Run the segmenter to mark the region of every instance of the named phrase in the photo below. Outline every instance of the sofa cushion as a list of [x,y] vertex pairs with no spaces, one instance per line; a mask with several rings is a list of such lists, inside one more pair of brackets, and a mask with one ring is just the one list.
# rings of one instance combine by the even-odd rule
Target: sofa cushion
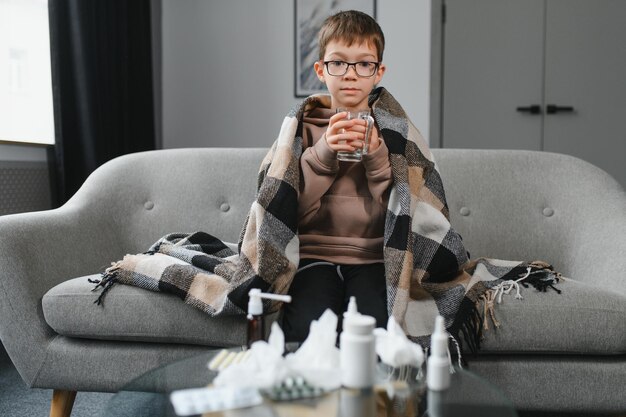
[[[88,282],[87,278],[99,278],[95,275],[69,280],[51,289],[43,298],[43,310],[46,321],[58,333],[65,336],[97,339],[198,344],[216,346],[233,346],[245,343],[245,320],[243,316],[211,317],[174,296],[124,285],[114,285],[100,307],[93,303],[99,294],[91,291],[94,285]],[[496,305],[495,314],[501,325],[496,330],[490,320],[490,330],[485,331],[480,354],[501,353],[523,353],[610,354],[626,352],[626,300],[624,296],[571,280],[567,280],[558,286],[562,294],[550,290],[543,294],[532,288],[522,288],[523,300],[517,300],[512,295],[505,295],[501,304]]]
[[620,293],[612,292],[574,280],[567,279],[556,286],[562,293],[549,289],[544,294],[531,287],[521,289],[522,300],[515,299],[514,291],[502,297],[502,303],[495,305],[495,316],[501,326],[494,329],[493,322],[489,320],[489,330],[483,332],[484,336],[481,346],[481,353],[539,353],[596,354],[626,353],[626,297]]
[[236,316],[210,317],[205,313],[185,303],[174,295],[155,292],[127,285],[114,285],[107,294],[102,305],[93,304],[100,292],[92,292],[95,284],[88,282],[88,278],[97,279],[99,275],[70,279],[50,289],[43,297],[42,306],[46,322],[58,333],[65,336],[95,339],[196,344],[212,346],[235,346],[244,344],[246,336],[246,321],[244,315]]

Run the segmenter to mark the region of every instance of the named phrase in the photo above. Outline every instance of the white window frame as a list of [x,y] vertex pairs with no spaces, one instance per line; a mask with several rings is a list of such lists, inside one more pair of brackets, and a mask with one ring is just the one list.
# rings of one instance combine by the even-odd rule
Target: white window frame
[[0,0],[0,143],[21,143],[47,145],[54,145],[54,114],[53,107],[48,6],[47,0]]

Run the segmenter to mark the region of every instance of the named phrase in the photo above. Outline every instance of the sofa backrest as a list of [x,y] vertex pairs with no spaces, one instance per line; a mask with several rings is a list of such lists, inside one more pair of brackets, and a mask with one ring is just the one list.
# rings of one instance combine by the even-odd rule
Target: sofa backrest
[[[618,183],[598,168],[574,157],[544,152],[500,150],[433,149],[434,155],[443,179],[453,227],[459,231],[472,258],[481,256],[513,260],[544,259],[568,275],[591,273],[591,265],[587,267],[580,258],[600,256],[612,243],[598,241],[611,234],[610,223],[598,221],[598,216],[626,219],[624,191]],[[232,243],[237,241],[246,215],[254,199],[258,169],[267,149],[257,148],[203,148],[162,150],[132,154],[118,158],[100,167],[69,202],[69,206],[86,204],[97,210],[123,232],[119,238],[121,252],[141,252],[166,233],[202,230]]]
[[624,255],[626,251],[626,196],[621,185],[600,168],[572,156],[546,152],[514,150],[487,150],[433,149],[443,179],[453,227],[462,235],[472,258],[481,257],[516,260],[542,259],[551,263],[566,276],[615,289],[616,275],[622,275],[620,286],[626,292]]
[[237,242],[243,222],[255,197],[257,172],[267,149],[203,148],[199,149],[177,149],[140,152],[119,157],[101,166],[89,177],[81,188],[68,202],[66,206],[88,206],[101,212],[97,217],[113,223],[112,229],[121,231],[119,238],[121,254],[142,252],[167,233],[205,231],[229,242]]

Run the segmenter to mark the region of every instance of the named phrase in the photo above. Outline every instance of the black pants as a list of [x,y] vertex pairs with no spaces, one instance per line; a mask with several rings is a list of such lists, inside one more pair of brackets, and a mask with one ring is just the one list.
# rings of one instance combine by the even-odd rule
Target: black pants
[[338,317],[338,332],[341,331],[342,318],[351,296],[355,296],[359,313],[371,316],[376,319],[376,326],[386,328],[388,317],[385,272],[383,263],[359,265],[334,265],[328,262],[310,259],[305,259],[300,264],[289,290],[288,294],[292,296],[292,303],[283,303],[282,320],[282,326],[286,342],[303,342],[308,335],[311,321],[318,319],[327,308],[332,310]]

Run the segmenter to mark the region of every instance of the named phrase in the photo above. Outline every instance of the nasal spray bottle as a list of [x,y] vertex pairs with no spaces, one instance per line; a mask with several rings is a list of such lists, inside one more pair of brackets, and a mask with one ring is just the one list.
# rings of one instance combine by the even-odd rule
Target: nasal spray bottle
[[374,385],[375,379],[376,362],[375,339],[373,333],[376,323],[373,317],[358,313],[355,297],[351,297],[349,303],[347,312],[344,313],[343,326],[343,330],[340,336],[340,355],[341,381],[343,386],[349,388],[357,388],[361,389],[370,388]]
[[281,301],[286,302],[291,302],[291,296],[287,295],[280,295],[260,292],[262,291],[258,288],[254,288],[249,291],[249,299],[247,321],[248,321],[247,330],[247,346],[250,347],[254,342],[264,339],[265,331],[263,316],[263,306],[261,298]]
[[437,315],[435,323],[435,329],[431,337],[431,350],[427,365],[427,385],[429,390],[438,391],[447,389],[450,385],[450,361],[448,347],[448,334],[445,329],[444,317]]

